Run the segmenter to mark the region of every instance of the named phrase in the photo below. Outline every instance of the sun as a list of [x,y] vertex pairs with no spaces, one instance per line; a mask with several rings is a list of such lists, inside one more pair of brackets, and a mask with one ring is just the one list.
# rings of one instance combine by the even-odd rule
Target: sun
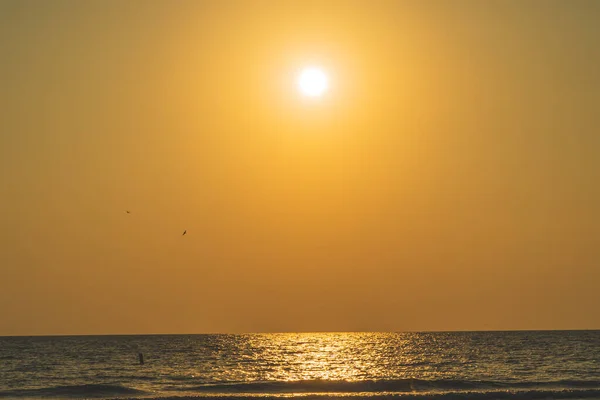
[[311,97],[320,97],[328,90],[328,81],[327,76],[322,69],[314,67],[310,67],[302,70],[298,79],[298,88],[303,95]]

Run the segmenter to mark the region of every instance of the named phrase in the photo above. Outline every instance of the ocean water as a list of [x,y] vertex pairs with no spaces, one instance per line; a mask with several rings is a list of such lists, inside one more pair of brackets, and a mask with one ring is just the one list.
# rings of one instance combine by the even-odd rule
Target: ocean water
[[[600,399],[600,331],[539,331],[532,332],[376,333],[333,333],[210,335],[86,336],[38,337],[0,337],[0,398],[34,399],[122,398],[199,397],[213,399],[233,398],[239,399],[303,397],[309,399],[338,399],[344,397],[378,399]],[[143,353],[145,363],[140,365],[137,353]]]

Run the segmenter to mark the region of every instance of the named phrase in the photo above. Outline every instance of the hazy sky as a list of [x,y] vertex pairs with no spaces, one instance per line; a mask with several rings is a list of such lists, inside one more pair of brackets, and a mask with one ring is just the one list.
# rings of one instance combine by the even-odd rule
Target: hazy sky
[[[359,331],[600,328],[600,2],[592,0],[388,1],[234,1],[0,0],[0,335],[302,331]],[[320,65],[330,76],[330,90],[322,99],[304,99],[295,88],[298,72],[307,65]]]

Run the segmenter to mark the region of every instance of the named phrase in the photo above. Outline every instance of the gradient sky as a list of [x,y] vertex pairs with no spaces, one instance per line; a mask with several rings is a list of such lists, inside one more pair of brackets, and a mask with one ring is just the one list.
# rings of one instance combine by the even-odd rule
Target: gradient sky
[[[592,0],[538,1],[234,1],[0,0],[0,335],[305,331],[365,331],[600,328],[600,2]],[[295,80],[300,68],[318,64],[328,71],[332,85],[326,97],[312,102],[298,94]]]

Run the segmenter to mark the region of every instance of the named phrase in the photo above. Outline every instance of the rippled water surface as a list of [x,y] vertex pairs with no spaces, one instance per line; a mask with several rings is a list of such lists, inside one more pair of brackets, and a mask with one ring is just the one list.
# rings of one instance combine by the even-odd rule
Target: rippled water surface
[[[348,333],[213,335],[104,336],[54,337],[0,337],[0,397],[34,398],[38,397],[73,398],[96,397],[146,397],[192,395],[212,396],[222,394],[241,397],[252,395],[280,396],[284,394],[326,394],[330,397],[346,395],[375,396],[483,396],[487,398],[502,398],[507,395],[531,398],[600,398],[600,331],[540,332],[391,333]],[[145,363],[140,365],[137,358],[140,352],[144,354]]]

